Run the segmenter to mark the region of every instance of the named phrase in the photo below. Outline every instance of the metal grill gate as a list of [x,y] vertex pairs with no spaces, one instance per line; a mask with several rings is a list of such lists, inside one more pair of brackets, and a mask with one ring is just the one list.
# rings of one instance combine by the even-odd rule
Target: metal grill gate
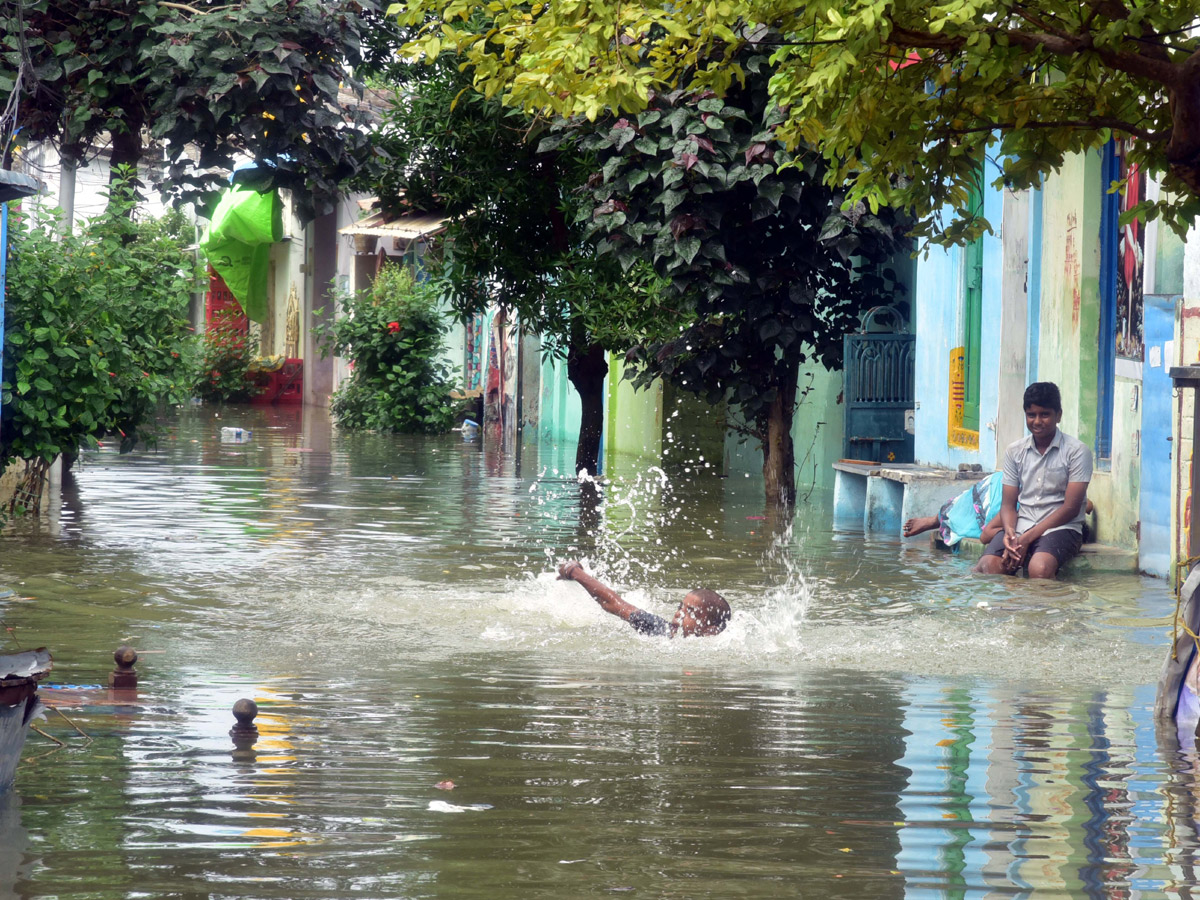
[[911,463],[914,459],[914,436],[906,430],[906,413],[914,409],[914,366],[915,334],[864,333],[844,336],[845,403],[846,407],[844,453],[847,458],[886,463]]

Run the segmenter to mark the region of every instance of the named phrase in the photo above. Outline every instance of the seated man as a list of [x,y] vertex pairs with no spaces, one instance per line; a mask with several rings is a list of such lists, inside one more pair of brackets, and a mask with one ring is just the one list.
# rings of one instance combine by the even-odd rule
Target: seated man
[[605,611],[624,619],[639,632],[647,635],[676,637],[677,631],[685,637],[715,635],[723,631],[731,616],[731,611],[726,601],[716,592],[706,589],[694,589],[683,599],[670,622],[635,606],[626,601],[610,588],[586,573],[578,561],[568,561],[559,568],[559,580],[573,580],[585,588]]
[[1026,566],[1030,578],[1054,578],[1060,566],[1080,551],[1087,488],[1092,474],[1092,453],[1085,444],[1057,429],[1062,416],[1060,391],[1053,383],[1041,382],[1030,385],[1024,393],[1024,408],[1029,435],[1006,448],[1003,465],[1003,496],[1000,514],[1003,531],[990,541],[977,567],[980,572],[998,574]]

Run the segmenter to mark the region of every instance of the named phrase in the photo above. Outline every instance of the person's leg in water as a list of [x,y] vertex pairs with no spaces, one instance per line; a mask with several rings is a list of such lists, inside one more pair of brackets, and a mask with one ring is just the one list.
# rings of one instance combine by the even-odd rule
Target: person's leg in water
[[914,517],[906,521],[903,526],[902,533],[904,537],[911,537],[937,528],[939,524],[939,519],[935,516],[927,516],[925,517]]
[[980,529],[997,513],[1001,493],[1000,489],[1001,473],[997,472],[989,475],[944,503],[935,516],[912,517],[903,524],[902,533],[904,537],[910,537],[936,529],[940,538],[948,544],[955,544],[962,537],[979,536]]

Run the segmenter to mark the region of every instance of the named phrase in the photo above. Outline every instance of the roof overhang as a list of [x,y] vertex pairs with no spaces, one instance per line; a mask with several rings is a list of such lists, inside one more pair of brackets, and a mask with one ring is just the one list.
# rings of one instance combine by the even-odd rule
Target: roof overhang
[[448,217],[441,213],[414,213],[397,216],[389,216],[381,212],[375,212],[353,224],[339,229],[339,234],[397,238],[410,240],[433,235],[445,230]]
[[0,170],[0,203],[6,202],[39,193],[40,185],[36,179],[28,175],[7,170]]

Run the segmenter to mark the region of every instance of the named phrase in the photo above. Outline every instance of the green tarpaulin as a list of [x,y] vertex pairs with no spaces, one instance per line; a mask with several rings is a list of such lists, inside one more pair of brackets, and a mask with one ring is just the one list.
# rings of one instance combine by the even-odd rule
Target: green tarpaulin
[[270,245],[283,239],[282,204],[276,191],[261,193],[237,185],[224,193],[199,244],[213,268],[221,277],[250,320],[261,323],[266,319]]

